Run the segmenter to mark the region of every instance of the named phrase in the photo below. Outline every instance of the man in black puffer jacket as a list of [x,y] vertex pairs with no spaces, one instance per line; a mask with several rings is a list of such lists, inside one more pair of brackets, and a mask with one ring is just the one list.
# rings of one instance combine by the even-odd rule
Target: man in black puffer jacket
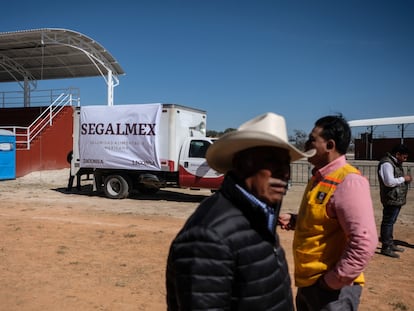
[[228,133],[223,136],[208,149],[206,157],[211,168],[226,175],[220,190],[200,204],[171,244],[166,270],[167,302],[168,310],[278,310],[289,311],[294,309],[287,263],[276,232],[276,223],[283,197],[286,191],[290,173],[290,162],[305,157],[313,156],[314,150],[303,153],[288,143],[285,121],[283,117],[272,113],[268,113],[242,124],[237,131]]

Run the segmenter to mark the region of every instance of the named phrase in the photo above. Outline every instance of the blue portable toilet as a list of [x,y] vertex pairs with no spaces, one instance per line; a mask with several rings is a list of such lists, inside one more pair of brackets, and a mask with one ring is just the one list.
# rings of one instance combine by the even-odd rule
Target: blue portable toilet
[[6,130],[0,129],[0,180],[15,179],[16,175],[16,139],[15,135],[11,132]]

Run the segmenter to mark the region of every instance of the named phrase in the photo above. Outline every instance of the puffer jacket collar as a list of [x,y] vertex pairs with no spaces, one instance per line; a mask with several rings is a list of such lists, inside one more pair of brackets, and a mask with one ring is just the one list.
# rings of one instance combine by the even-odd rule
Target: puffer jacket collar
[[246,197],[236,186],[236,184],[240,185],[241,187],[245,188],[244,183],[240,181],[237,181],[237,178],[230,171],[225,177],[219,191],[222,195],[233,203],[236,208],[240,209],[245,216],[251,224],[252,228],[254,228],[263,238],[274,244],[280,245],[276,239],[276,236],[270,233],[267,227],[267,218],[264,212],[260,206],[256,204],[254,204],[249,200]]

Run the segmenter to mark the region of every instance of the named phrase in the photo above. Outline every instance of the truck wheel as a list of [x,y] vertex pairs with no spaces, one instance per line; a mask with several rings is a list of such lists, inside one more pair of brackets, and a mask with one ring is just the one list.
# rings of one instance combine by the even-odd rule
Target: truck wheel
[[161,184],[161,183],[158,177],[152,174],[141,174],[138,179],[138,183],[137,188],[140,193],[151,195],[149,194],[154,194],[159,191]]
[[109,176],[105,178],[104,185],[104,190],[105,194],[108,198],[115,199],[123,199],[128,197],[129,193],[129,185],[127,181],[123,176],[119,175],[109,175]]

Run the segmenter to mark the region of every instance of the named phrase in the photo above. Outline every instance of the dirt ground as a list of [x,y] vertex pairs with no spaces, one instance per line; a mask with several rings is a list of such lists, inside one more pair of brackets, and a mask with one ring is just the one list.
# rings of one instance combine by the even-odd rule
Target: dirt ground
[[[165,263],[170,243],[184,222],[201,200],[211,194],[207,190],[166,189],[153,196],[140,196],[136,194],[126,200],[111,200],[90,192],[91,181],[83,181],[82,191],[65,192],[69,170],[35,172],[16,180],[0,181],[0,310],[147,310],[151,311],[166,310],[165,297]],[[405,249],[399,260],[376,254],[366,271],[367,284],[364,288],[360,310],[414,310],[414,283],[412,279],[414,264],[414,239],[413,235],[414,213],[414,190],[410,189],[408,203],[403,209],[395,227],[395,237]],[[296,211],[303,189],[302,185],[294,185],[284,200],[283,211]],[[292,269],[291,245],[293,232],[279,232],[280,236]],[[373,188],[372,193],[378,226],[381,218],[381,208],[378,198],[378,189]]]

